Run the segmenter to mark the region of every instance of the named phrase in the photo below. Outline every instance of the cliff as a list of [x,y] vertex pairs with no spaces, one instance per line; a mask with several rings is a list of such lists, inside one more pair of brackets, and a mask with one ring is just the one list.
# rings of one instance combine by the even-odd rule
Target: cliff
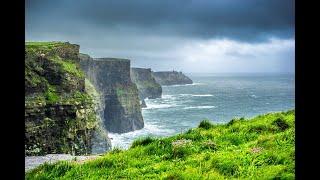
[[131,68],[131,79],[137,86],[139,92],[139,96],[140,100],[142,100],[146,98],[152,99],[157,98],[161,98],[162,93],[162,89],[161,85],[157,83],[152,75],[151,70],[149,67],[148,69],[142,68]]
[[192,80],[181,72],[173,71],[163,71],[161,72],[152,72],[152,74],[157,82],[161,85],[177,85],[192,84],[193,82]]
[[[97,106],[91,94],[87,92],[85,77],[79,66],[79,45],[62,42],[26,42],[25,51],[25,147],[26,155],[40,155],[54,153],[66,153],[79,155],[91,153],[95,138],[99,133],[99,117],[97,117]],[[105,135],[104,137],[106,148],[110,148],[110,141]]]
[[47,179],[51,177],[59,179],[98,179],[102,177],[113,179],[125,178],[126,179],[295,179],[295,111],[290,111],[260,115],[251,119],[234,119],[226,124],[213,124],[208,121],[202,121],[198,127],[176,135],[162,138],[148,137],[135,140],[132,145],[128,150],[122,150],[116,149],[94,160],[80,164],[70,162],[66,163],[62,162],[57,164],[42,166],[26,173],[26,179]]
[[123,133],[140,129],[144,127],[144,123],[143,118],[141,113],[141,109],[139,101],[138,92],[137,86],[131,81],[130,74],[130,60],[125,59],[109,58],[98,58],[94,59],[87,55],[81,53],[80,57],[81,61],[81,67],[85,72],[86,75],[91,81],[96,88],[101,94],[104,105],[103,116],[104,116],[103,121],[106,129],[111,132],[118,133]]

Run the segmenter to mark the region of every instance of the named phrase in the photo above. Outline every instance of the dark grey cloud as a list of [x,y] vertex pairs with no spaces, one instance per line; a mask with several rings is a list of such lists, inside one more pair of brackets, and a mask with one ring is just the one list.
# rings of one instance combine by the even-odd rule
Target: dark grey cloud
[[295,14],[294,1],[288,0],[26,0],[26,41],[67,41],[80,45],[80,51],[95,57],[117,57],[131,59],[131,65],[138,67],[151,67],[154,71],[161,70],[175,69],[189,72],[225,72],[244,71],[248,72],[257,71],[283,72],[294,71],[294,50]]
[[54,31],[76,32],[87,26],[94,26],[99,29],[107,31],[111,29],[122,31],[127,28],[133,28],[140,32],[159,35],[166,34],[181,36],[201,38],[226,37],[246,41],[259,41],[267,38],[270,36],[276,36],[286,38],[294,36],[294,1],[290,0],[214,0],[163,0],[159,1],[143,0],[57,0],[53,1],[49,0],[30,0],[26,2],[26,9],[27,25],[30,29],[30,34],[33,31]]

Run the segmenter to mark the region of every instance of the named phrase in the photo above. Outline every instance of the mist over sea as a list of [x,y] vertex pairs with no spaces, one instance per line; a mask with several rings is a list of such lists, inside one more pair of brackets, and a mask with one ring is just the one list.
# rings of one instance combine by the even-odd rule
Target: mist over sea
[[143,108],[142,112],[145,124],[143,129],[123,134],[117,134],[109,133],[113,147],[128,148],[134,139],[146,136],[158,136],[162,137],[180,133],[195,127],[204,119],[208,119],[214,123],[226,123],[233,118],[247,117],[248,118],[269,112],[283,111],[295,108],[295,82],[294,74],[198,74],[195,73],[191,74],[187,74],[195,83],[188,85],[183,85],[163,86],[163,91],[162,98],[156,99],[146,99],[147,108]]

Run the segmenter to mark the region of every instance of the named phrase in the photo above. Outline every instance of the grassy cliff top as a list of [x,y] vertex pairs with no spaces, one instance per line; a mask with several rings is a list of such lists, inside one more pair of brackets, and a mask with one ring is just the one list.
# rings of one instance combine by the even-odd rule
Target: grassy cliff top
[[174,70],[172,71],[156,71],[152,73],[159,74],[164,74],[171,73],[178,74],[183,73],[181,71],[179,72]]
[[31,105],[32,108],[34,104],[42,104],[40,105],[57,103],[62,100],[69,100],[70,98],[63,97],[66,95],[69,97],[77,96],[84,91],[84,74],[80,67],[78,60],[79,50],[79,46],[75,44],[71,44],[68,42],[25,42],[25,82],[26,102],[27,106]]
[[61,46],[69,45],[71,43],[66,42],[54,41],[50,42],[25,42],[25,46],[26,50],[30,49],[34,49],[38,51],[44,50],[47,51],[52,50],[54,48]]
[[40,54],[44,54],[48,56],[59,55],[66,54],[64,55],[71,56],[75,56],[75,54],[79,55],[79,48],[80,46],[76,44],[72,44],[68,42],[54,41],[50,42],[25,42],[25,51],[31,55],[31,54],[34,55],[39,56]]
[[151,72],[151,68],[145,68],[135,67],[130,68],[133,70],[142,71],[146,71]]
[[46,46],[57,45],[66,43],[67,42],[57,41],[52,41],[48,42],[40,41],[42,42],[38,41],[37,42],[31,41],[26,41],[25,44],[27,46]]
[[94,58],[95,61],[117,61],[130,62],[130,60],[129,59],[117,58]]
[[211,124],[209,121],[202,121],[198,128],[191,129],[185,133],[165,138],[156,138],[148,137],[134,141],[129,150],[123,150],[115,149],[108,153],[97,159],[80,164],[75,162],[61,162],[51,165],[45,164],[31,171],[26,173],[26,179],[105,179],[109,178],[114,179],[124,178],[125,179],[295,179],[295,152],[294,148],[295,138],[295,110],[285,112],[272,113],[261,115],[249,120],[243,119],[244,118],[231,120],[228,124],[222,125]]

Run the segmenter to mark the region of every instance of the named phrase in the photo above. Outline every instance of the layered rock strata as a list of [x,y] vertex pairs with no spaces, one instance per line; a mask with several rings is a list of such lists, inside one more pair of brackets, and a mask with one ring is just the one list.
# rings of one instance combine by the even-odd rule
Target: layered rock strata
[[137,86],[131,81],[130,74],[130,60],[125,59],[111,58],[92,58],[87,55],[83,54],[80,56],[81,62],[81,66],[89,80],[90,80],[99,92],[100,93],[105,106],[103,111],[104,119],[103,121],[106,129],[111,132],[118,133],[123,133],[140,129],[144,127],[144,123],[143,118],[141,112],[141,107],[139,102],[138,91]]
[[[86,90],[85,77],[79,66],[79,45],[62,42],[27,42],[25,50],[25,149],[26,155],[41,155],[55,153],[65,153],[78,155],[91,153],[94,142],[95,135],[99,126],[99,121],[97,115],[97,108],[92,96]],[[107,136],[106,139],[109,149],[110,145]]]
[[151,70],[149,67],[148,69],[144,68],[131,68],[131,80],[136,84],[139,91],[139,96],[140,100],[144,102],[143,100],[147,98],[151,99],[160,98],[161,98],[162,92],[162,88],[160,84],[156,82],[155,78],[152,75]]

